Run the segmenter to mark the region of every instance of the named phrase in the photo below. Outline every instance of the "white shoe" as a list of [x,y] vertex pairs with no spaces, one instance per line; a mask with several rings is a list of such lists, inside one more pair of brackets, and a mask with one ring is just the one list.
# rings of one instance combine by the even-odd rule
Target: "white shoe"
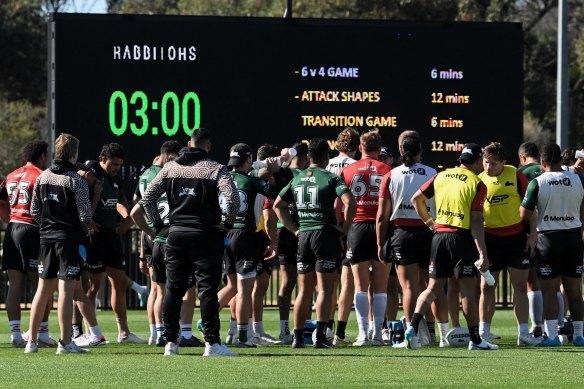
[[238,356],[239,354],[232,351],[224,344],[215,343],[211,346],[207,341],[205,344],[205,350],[203,356],[208,356],[206,357],[213,356],[225,357],[230,356]]
[[58,342],[54,339],[49,336],[43,338],[39,337],[38,340],[38,347],[41,348],[55,348],[58,346]]
[[469,341],[468,349],[473,351],[480,350],[498,350],[500,346],[492,344],[488,342],[484,339],[481,339],[481,343],[479,344],[475,344],[471,341],[470,343]]
[[375,339],[375,338],[370,341],[370,345],[376,347],[383,346],[384,344],[383,340],[381,339]]
[[501,337],[500,336],[489,332],[490,333],[484,333],[480,335],[482,339],[486,340],[488,342],[492,342],[490,341],[501,339]]
[[419,341],[418,336],[413,327],[409,327],[405,332],[405,339],[406,347],[409,349],[417,349],[421,348],[421,345]]
[[59,342],[58,343],[56,354],[71,354],[69,353],[78,354],[88,354],[92,352],[90,350],[81,348],[77,346],[73,341],[66,346]]
[[36,342],[32,340],[29,340],[26,344],[24,352],[25,354],[32,353],[37,353],[38,351],[38,346]]
[[21,337],[22,338],[13,339],[11,340],[11,344],[13,348],[22,348],[26,347],[27,344],[27,340],[26,340]]
[[333,345],[338,346],[349,346],[353,343],[348,337],[342,338],[338,337],[340,336],[335,335],[333,341]]
[[442,348],[446,348],[450,347],[450,345],[447,340],[446,338],[441,338],[439,342],[439,347]]
[[275,345],[277,341],[273,340],[273,341],[265,337],[260,336],[256,335],[251,339],[251,343],[255,344],[258,347],[262,347]]
[[165,346],[164,356],[174,356],[179,355],[179,348],[177,343],[172,342],[168,342]]
[[73,338],[73,342],[78,345],[76,346],[83,347],[93,347],[102,346],[107,344],[107,342],[104,336],[100,336],[100,337],[93,335],[89,335],[85,334],[83,335],[78,337],[74,339]]
[[390,342],[391,338],[390,330],[388,329],[382,329],[382,340],[385,342]]
[[118,343],[127,343],[140,344],[144,344],[148,343],[148,341],[144,339],[140,338],[132,333],[130,333],[124,337],[122,337],[118,335]]
[[364,347],[369,346],[371,345],[370,341],[366,338],[358,338],[352,345],[356,347]]
[[407,348],[407,343],[406,345],[405,339],[404,341],[397,343],[391,345],[392,348]]
[[326,339],[330,342],[332,342],[334,338],[334,334],[333,329],[327,327],[326,332]]
[[538,338],[533,337],[533,335],[520,335],[518,336],[517,345],[520,346],[536,346],[540,344],[543,340],[543,338],[542,337]]
[[291,334],[286,334],[284,335],[280,335],[279,339],[282,343],[283,344],[292,344],[293,339],[293,335]]

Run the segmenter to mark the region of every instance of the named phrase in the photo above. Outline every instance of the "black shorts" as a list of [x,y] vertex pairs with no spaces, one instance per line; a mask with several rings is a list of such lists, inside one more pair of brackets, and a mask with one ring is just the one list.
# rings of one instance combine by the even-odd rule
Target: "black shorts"
[[521,232],[517,234],[503,237],[494,235],[489,233],[485,233],[485,241],[490,265],[489,268],[491,272],[498,272],[508,267],[524,270],[529,269],[530,265],[530,260],[528,252],[526,251],[527,237],[526,232]]
[[537,246],[538,256],[537,271],[539,278],[547,280],[562,276],[577,278],[581,278],[583,273],[583,246],[580,228],[568,230],[539,232],[538,235]]
[[288,230],[283,227],[278,230],[278,259],[280,265],[296,265],[296,260],[298,248],[298,238]]
[[346,257],[349,258],[352,265],[358,263],[377,259],[378,256],[377,247],[376,226],[374,221],[369,221],[365,222],[358,222],[352,224],[348,234],[348,245]]
[[341,255],[340,235],[338,230],[331,226],[325,226],[322,230],[304,231],[299,233],[298,251],[297,258],[297,270],[299,274],[305,274],[314,271],[324,273],[331,273],[337,271]]
[[457,278],[468,277],[476,277],[478,273],[474,265],[479,256],[470,231],[460,231],[458,232],[444,232],[434,234],[431,247],[429,274],[430,278],[449,278],[453,276]]
[[92,234],[90,243],[87,247],[88,256],[86,268],[91,273],[100,273],[105,271],[105,267],[111,267],[116,269],[125,270],[126,268],[126,259],[123,250],[120,236],[114,232],[101,232],[103,233]]
[[39,231],[38,227],[30,224],[10,222],[7,227],[5,234],[3,245],[2,270],[17,270],[23,272],[38,272],[38,264],[40,240]]
[[270,245],[270,240],[265,232],[261,231],[256,232],[257,238],[257,259],[256,272],[258,276],[264,273],[271,275],[274,261],[274,259],[268,260],[264,260],[264,255],[265,249]]
[[225,250],[224,259],[224,273],[231,274],[237,273],[240,278],[252,278],[256,276],[257,253],[258,249],[257,236],[256,232],[252,230],[233,229],[228,233],[229,244]]
[[38,272],[41,279],[53,279],[58,277],[61,280],[74,280],[79,279],[82,271],[83,260],[80,254],[80,243],[74,240],[56,241],[48,241],[42,240],[40,244],[39,261]]
[[152,281],[161,284],[166,284],[166,275],[165,254],[166,252],[165,243],[159,242],[152,242],[152,253],[148,265],[152,270],[152,275],[151,277]]
[[432,241],[434,233],[424,226],[407,226],[402,227],[397,227],[390,239],[390,243],[393,261],[397,265],[406,265],[417,264],[424,269],[428,269],[431,250]]

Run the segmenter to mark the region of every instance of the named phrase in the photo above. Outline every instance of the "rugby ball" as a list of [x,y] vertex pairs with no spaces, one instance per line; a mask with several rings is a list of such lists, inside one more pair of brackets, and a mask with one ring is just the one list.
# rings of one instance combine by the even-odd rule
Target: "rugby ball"
[[461,347],[468,347],[470,340],[470,334],[467,328],[462,327],[458,327],[453,329],[446,334],[446,340],[449,346],[454,348]]

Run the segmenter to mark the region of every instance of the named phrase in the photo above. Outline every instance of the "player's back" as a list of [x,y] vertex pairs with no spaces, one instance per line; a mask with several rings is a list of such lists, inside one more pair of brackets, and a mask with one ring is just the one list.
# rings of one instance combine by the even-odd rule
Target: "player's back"
[[357,203],[357,208],[356,215],[353,222],[374,221],[377,213],[379,193],[383,176],[391,170],[391,167],[384,163],[372,158],[364,158],[350,165],[346,166],[341,172],[341,176],[355,198]]
[[30,213],[31,201],[35,183],[42,170],[37,167],[33,164],[29,162],[27,164],[19,168],[8,174],[5,185],[9,196],[10,214],[11,221],[16,222],[32,224],[36,224],[33,219]]

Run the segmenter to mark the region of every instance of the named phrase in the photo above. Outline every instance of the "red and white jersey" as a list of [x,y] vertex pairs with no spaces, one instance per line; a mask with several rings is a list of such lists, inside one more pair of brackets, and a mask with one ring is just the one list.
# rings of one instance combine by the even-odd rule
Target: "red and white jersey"
[[[392,199],[392,212],[390,220],[394,222],[395,226],[423,226],[424,224],[411,203],[411,198],[421,186],[437,173],[435,169],[419,163],[409,166],[401,165],[391,170],[391,172],[384,176],[381,186],[381,190],[380,197],[386,199]],[[426,202],[430,215],[435,219],[435,202],[433,197]]]
[[29,162],[27,164],[8,174],[6,178],[5,185],[8,194],[10,210],[10,221],[13,222],[27,223],[37,225],[31,215],[30,210],[33,191],[35,183],[42,170]]
[[326,166],[326,170],[339,176],[343,168],[355,162],[356,162],[356,160],[347,156],[343,155],[340,155],[331,159],[330,158],[328,165]]
[[351,191],[357,202],[357,211],[353,222],[375,221],[377,213],[379,194],[383,176],[391,170],[391,167],[384,163],[371,158],[365,158],[345,167],[341,172],[341,176]]

